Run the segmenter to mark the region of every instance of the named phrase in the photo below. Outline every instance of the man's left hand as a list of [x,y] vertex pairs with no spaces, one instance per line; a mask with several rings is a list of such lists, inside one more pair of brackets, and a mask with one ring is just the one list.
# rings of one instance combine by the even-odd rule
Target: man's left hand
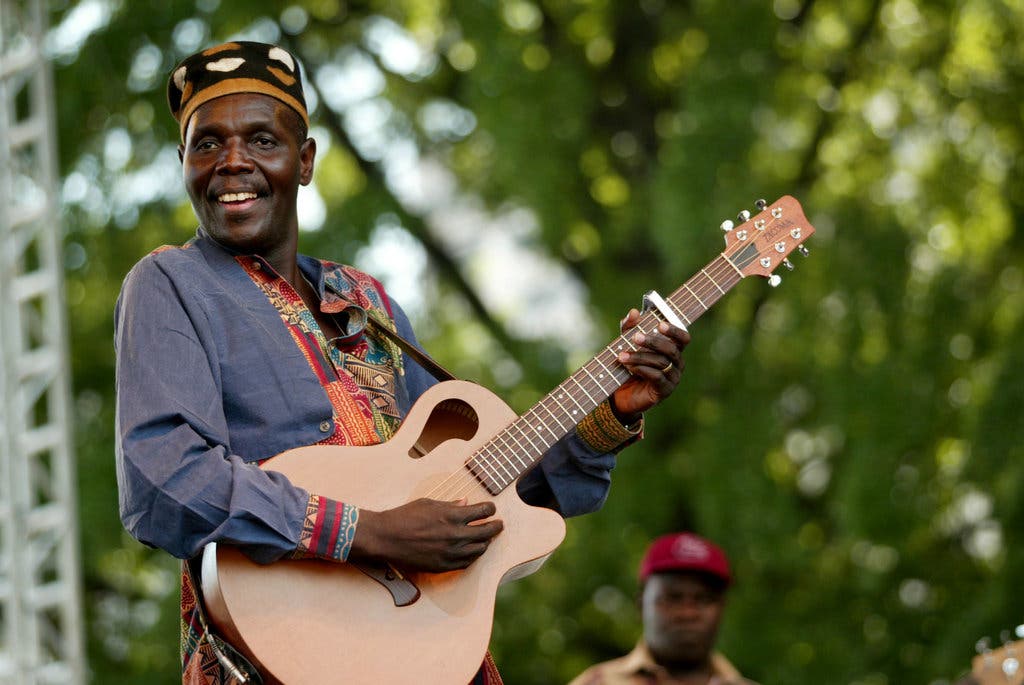
[[682,352],[691,340],[688,332],[665,322],[660,322],[655,333],[646,333],[639,331],[628,333],[639,322],[641,314],[634,307],[621,322],[622,334],[635,344],[637,351],[620,353],[618,359],[633,375],[612,395],[612,405],[619,418],[627,425],[635,423],[644,412],[656,405],[672,394],[680,380],[684,365]]

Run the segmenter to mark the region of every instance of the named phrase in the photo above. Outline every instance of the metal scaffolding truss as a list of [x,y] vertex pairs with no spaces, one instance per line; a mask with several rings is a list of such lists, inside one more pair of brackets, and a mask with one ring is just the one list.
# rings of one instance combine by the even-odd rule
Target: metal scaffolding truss
[[56,194],[57,181],[51,69],[42,52],[45,27],[44,0],[0,0],[0,409],[0,677],[0,685],[83,684],[84,666],[73,462],[69,422],[69,366],[64,313],[60,230]]

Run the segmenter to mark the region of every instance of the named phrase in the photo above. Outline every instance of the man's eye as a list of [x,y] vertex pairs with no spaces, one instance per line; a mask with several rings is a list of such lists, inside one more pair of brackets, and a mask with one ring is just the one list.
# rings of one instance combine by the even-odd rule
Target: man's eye
[[254,142],[258,145],[264,147],[271,146],[274,144],[274,140],[267,136],[258,136]]

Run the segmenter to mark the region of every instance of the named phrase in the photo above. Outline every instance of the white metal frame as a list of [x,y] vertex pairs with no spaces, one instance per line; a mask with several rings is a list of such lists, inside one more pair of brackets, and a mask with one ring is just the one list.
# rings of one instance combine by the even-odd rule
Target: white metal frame
[[57,163],[50,65],[41,51],[45,36],[45,0],[0,0],[0,673],[0,685],[80,684],[85,682],[74,472],[70,425],[70,374],[63,293],[61,236],[57,198]]

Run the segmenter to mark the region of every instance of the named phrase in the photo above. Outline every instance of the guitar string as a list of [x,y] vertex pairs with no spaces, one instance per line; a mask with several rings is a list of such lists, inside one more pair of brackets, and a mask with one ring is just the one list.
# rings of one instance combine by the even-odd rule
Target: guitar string
[[[503,431],[474,455],[472,459],[467,461],[468,472],[460,470],[461,478],[454,483],[461,486],[454,494],[461,497],[469,494],[478,479],[484,487],[488,487],[487,479],[504,489],[516,478],[503,464],[500,454],[493,454],[495,449],[515,457],[522,466],[529,466],[553,444],[537,431],[536,435],[542,446],[539,450],[530,435],[531,431],[524,431],[521,424],[527,421],[532,422],[540,407],[550,412],[545,403],[541,402],[517,421]],[[719,283],[724,273],[729,274],[732,264],[726,260],[702,271],[708,280],[703,285],[695,282],[696,291],[692,288],[687,288],[695,297],[699,306],[698,315],[707,309],[704,299],[714,295],[716,289],[721,295],[726,292]],[[599,390],[602,401],[613,389],[603,387],[588,369],[596,364],[606,369],[600,354],[583,366],[571,379],[590,400],[592,405],[597,405],[591,392]],[[516,438],[515,429],[529,442],[534,451],[528,459],[528,464],[523,462],[519,455],[523,453],[523,444]],[[652,314],[637,325],[640,330],[646,330],[647,324],[657,325],[659,319]],[[732,280],[730,275],[731,282],[724,283],[729,289],[740,279]],[[510,477],[506,478],[495,468],[495,464]],[[514,449],[507,438],[518,444],[520,449]],[[574,393],[570,387],[564,387],[571,397]],[[690,308],[682,307],[691,313],[690,320],[695,319]],[[541,425],[550,429],[548,423],[542,421]]]
[[[607,351],[613,354],[613,370],[618,371],[625,368],[614,359],[618,355],[610,349],[619,339],[617,338],[524,414],[514,420],[491,439],[475,451],[457,471],[435,486],[426,496],[431,497],[448,497],[456,500],[468,496],[478,484],[487,489],[487,484],[480,479],[489,476],[493,484],[504,489],[514,481],[557,441],[549,442],[538,433],[543,449],[539,450],[522,426],[518,428],[523,437],[538,454],[524,462],[505,440],[508,435],[523,448],[512,432],[514,428],[542,407],[557,420],[557,416],[544,404],[560,389],[566,391],[578,408],[582,409],[570,389],[564,387],[572,380],[592,403],[591,390],[598,391],[602,401],[609,395],[586,368],[594,362],[607,369],[600,358]],[[674,292],[685,289],[692,295],[691,304],[699,305],[696,315],[688,315],[692,309],[677,305],[676,308],[688,322],[692,322],[712,306],[742,279],[742,270],[730,259],[751,244],[737,241],[709,263]],[[661,319],[652,312],[645,312],[636,327],[642,331],[645,324],[653,324],[652,333]],[[523,468],[510,471],[503,465],[501,452],[506,452],[514,456]],[[720,278],[724,283],[723,275],[737,277],[723,289],[719,283]],[[699,276],[704,276],[706,282],[693,284],[697,290],[690,288],[690,281],[696,281]],[[584,374],[590,377],[593,385],[580,381],[578,377]],[[620,339],[635,351],[632,341],[620,334]],[[484,470],[483,476],[475,475],[471,469],[478,466]],[[495,464],[510,477],[507,481],[494,468]],[[765,225],[765,229],[777,221],[778,217],[771,216]],[[504,450],[493,453],[499,441],[504,443]],[[548,423],[540,419],[540,424],[553,434]],[[703,304],[705,298],[714,298],[710,305]],[[448,494],[444,494],[445,489],[454,487]],[[490,466],[490,473],[482,467]],[[757,256],[763,254],[759,249]]]
[[[581,370],[588,375],[587,366],[596,361],[604,366],[600,361],[603,350],[560,385],[533,408],[515,420],[479,449],[465,462],[464,468],[460,469],[434,488],[427,496],[442,496],[443,488],[455,486],[448,494],[449,499],[460,499],[471,493],[478,481],[486,489],[488,485],[470,470],[474,466],[487,465],[491,466],[491,473],[484,472],[484,476],[489,476],[492,482],[503,489],[517,478],[502,465],[501,454],[488,454],[489,450],[493,449],[498,441],[504,442],[504,451],[516,456],[522,466],[529,467],[535,461],[536,457],[528,459],[529,463],[524,463],[518,458],[517,450],[512,449],[505,441],[505,437],[511,434],[516,425],[537,409],[559,389],[565,389],[572,395],[572,391],[562,387],[571,381],[575,381],[593,403],[588,387],[576,380]],[[720,255],[724,259],[715,259],[706,267],[689,279],[694,282],[701,275],[705,276],[706,284],[694,283],[698,292],[689,287],[689,281],[677,290],[685,289],[690,292],[700,308],[699,315],[708,310],[710,306],[704,305],[704,299],[714,297],[717,291],[718,298],[728,292],[719,285],[719,280],[725,275],[731,274],[735,277],[738,270],[729,258],[740,250],[736,249],[729,253],[724,252]],[[652,333],[661,320],[652,312],[646,312],[637,325],[637,329],[644,330],[644,324],[652,324]],[[546,441],[542,439],[543,450],[539,450],[525,432],[523,436],[540,455],[554,443],[543,445]],[[599,390],[603,396],[602,401],[607,395],[596,380],[590,390]],[[495,463],[511,477],[506,480],[493,467]],[[685,316],[687,310],[677,306],[686,318],[692,322],[697,316]],[[624,336],[620,336],[632,349],[636,349],[631,341]],[[727,288],[731,289],[741,278],[737,277],[735,281],[727,284]],[[616,344],[614,340],[606,349],[610,351],[611,344]],[[542,421],[542,425],[548,425]]]
[[[574,380],[579,388],[593,402],[590,391],[600,391],[602,400],[609,395],[595,380],[592,386],[588,383],[582,383],[577,379],[581,371],[592,378],[586,367],[595,362],[605,367],[600,358],[606,350],[613,355],[612,363],[619,367],[615,370],[625,369],[613,358],[618,354],[609,348],[619,340],[616,339],[548,395],[527,412],[512,422],[487,443],[477,450],[465,463],[463,468],[454,473],[433,488],[426,496],[438,497],[443,496],[445,488],[451,488],[446,496],[451,499],[460,499],[469,494],[480,480],[473,472],[464,467],[491,466],[489,474],[484,468],[484,476],[490,476],[491,481],[503,489],[517,478],[502,465],[500,454],[487,454],[497,447],[497,441],[505,442],[503,451],[513,454],[524,468],[529,467],[536,459],[528,459],[529,463],[524,463],[505,440],[505,436],[510,435],[516,424],[521,422],[540,407],[560,389],[568,391],[572,398],[572,391],[562,387]],[[721,295],[725,293],[717,283],[724,275],[735,274],[735,269],[728,260],[728,256],[724,254],[725,260],[716,259],[689,280],[694,280],[703,275],[707,282],[703,284],[694,284],[699,291],[693,294],[702,312],[708,309],[703,303],[704,299],[717,293]],[[645,331],[645,324],[650,324],[652,333],[661,319],[652,312],[646,312],[637,325],[638,330]],[[539,450],[527,434],[520,429],[524,438],[534,450],[541,454],[558,440],[551,442],[541,438],[543,449]],[[633,350],[637,350],[632,341],[624,336],[618,336]],[[495,463],[511,478],[501,477],[494,468]],[[683,313],[684,317],[692,322],[697,316],[687,316],[683,308],[678,307]],[[550,428],[547,422],[541,421],[542,426]],[[727,285],[732,288],[739,279]],[[485,487],[486,483],[479,483]]]
[[[457,500],[469,495],[478,483],[487,489],[487,485],[470,469],[477,466],[491,466],[490,472],[484,471],[484,476],[489,476],[492,482],[504,489],[517,478],[502,465],[500,453],[487,454],[495,448],[498,441],[505,442],[504,438],[524,419],[540,407],[560,389],[567,390],[572,398],[572,391],[562,387],[573,380],[589,398],[588,386],[576,380],[581,371],[586,373],[586,367],[595,361],[604,366],[599,359],[606,350],[616,355],[610,348],[619,340],[616,339],[536,405],[523,415],[512,422],[473,454],[461,468],[433,488],[426,496]],[[726,250],[705,267],[691,277],[690,281],[695,281],[701,276],[705,277],[705,283],[694,283],[696,291],[689,287],[689,281],[677,290],[685,289],[691,293],[699,308],[696,316],[686,316],[690,309],[677,306],[683,316],[691,322],[711,307],[704,304],[705,298],[720,297],[727,292],[718,284],[723,275],[736,275],[738,270],[729,258],[744,247],[740,245],[730,252]],[[652,324],[651,333],[662,320],[652,312],[646,312],[636,326],[643,332],[645,324]],[[506,442],[504,451],[516,456],[525,470],[536,461],[536,457],[528,459],[529,464],[523,462]],[[523,438],[530,442],[533,449],[541,454],[554,443],[544,445],[547,441],[542,439],[543,450],[539,450],[524,432]],[[511,477],[507,480],[501,477],[494,468],[495,463]],[[604,398],[608,396],[600,385],[596,383],[589,389],[600,391]],[[632,350],[636,350],[631,340],[624,336],[619,336]],[[730,289],[741,279],[738,277],[726,287]],[[625,369],[615,359],[614,363],[621,369]],[[451,488],[446,496],[444,492],[445,488]],[[542,420],[541,425],[548,426]]]

